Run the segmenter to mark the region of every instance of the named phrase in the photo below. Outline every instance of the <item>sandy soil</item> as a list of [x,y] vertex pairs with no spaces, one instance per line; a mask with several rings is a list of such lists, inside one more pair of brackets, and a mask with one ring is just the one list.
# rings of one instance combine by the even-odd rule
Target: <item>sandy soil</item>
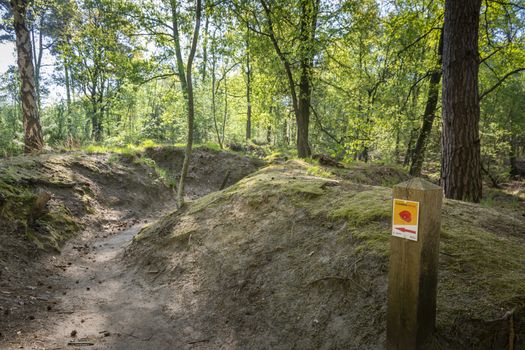
[[55,270],[49,279],[43,284],[54,287],[44,290],[39,290],[35,297],[44,300],[47,305],[43,310],[36,310],[35,314],[30,316],[28,324],[14,328],[0,344],[1,349],[70,349],[90,347],[96,349],[134,349],[167,348],[171,342],[170,329],[170,320],[163,312],[157,296],[137,283],[122,262],[121,257],[124,250],[134,236],[148,220],[139,221],[133,220],[126,222],[115,222],[109,225],[101,232],[86,232],[82,238],[74,239],[65,246],[61,255],[48,258],[46,262],[53,265]]
[[[38,183],[34,190],[41,189],[42,178],[46,180],[44,189],[52,193],[52,201],[73,209],[79,207],[82,211],[73,211],[82,221],[84,230],[65,244],[59,252],[44,253],[32,246],[22,233],[9,235],[17,226],[13,224],[9,231],[2,227],[0,233],[7,240],[2,243],[2,252],[11,247],[11,251],[5,256],[0,256],[0,349],[175,349],[192,349],[208,341],[185,324],[183,334],[174,338],[172,328],[181,326],[181,322],[166,313],[164,291],[147,285],[122,258],[133,237],[145,225],[162,216],[166,210],[174,208],[173,191],[160,183],[144,163],[134,159],[118,158],[102,155],[83,156],[80,164],[78,155],[53,156],[38,157],[29,161],[21,158],[1,163],[0,167],[24,170],[23,175],[14,185]],[[261,161],[229,153],[197,149],[188,186],[188,199],[195,198],[217,190],[224,181],[228,186],[263,165]],[[148,157],[157,158],[157,164],[174,177],[183,154],[179,149],[148,150]],[[93,190],[86,209],[75,194],[76,187],[87,186]],[[63,182],[67,179],[73,184],[65,190],[60,186],[47,186],[50,180]],[[161,271],[153,268],[144,271],[153,280]]]

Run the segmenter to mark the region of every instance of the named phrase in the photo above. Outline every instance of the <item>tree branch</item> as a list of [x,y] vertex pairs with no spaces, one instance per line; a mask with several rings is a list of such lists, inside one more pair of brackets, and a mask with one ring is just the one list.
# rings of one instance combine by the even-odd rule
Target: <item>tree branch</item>
[[510,6],[515,7],[521,10],[525,10],[525,6],[510,1],[508,2],[496,0],[488,0],[488,2],[496,3],[505,6]]
[[525,71],[525,67],[520,67],[522,68],[518,68],[510,72],[505,75],[495,84],[491,87],[485,91],[479,96],[479,100],[481,100],[487,95],[492,92],[500,86],[506,79],[515,74],[520,72]]
[[327,130],[324,128],[320,120],[320,116],[319,115],[311,103],[310,106],[310,107],[313,112],[316,122],[320,130],[327,135],[327,136],[338,144],[341,145],[343,145],[343,139],[339,140],[332,134]]
[[178,74],[173,72],[169,73],[166,73],[150,77],[140,82],[139,81],[139,85],[143,85],[149,82],[154,80],[168,78],[166,77],[178,76]]

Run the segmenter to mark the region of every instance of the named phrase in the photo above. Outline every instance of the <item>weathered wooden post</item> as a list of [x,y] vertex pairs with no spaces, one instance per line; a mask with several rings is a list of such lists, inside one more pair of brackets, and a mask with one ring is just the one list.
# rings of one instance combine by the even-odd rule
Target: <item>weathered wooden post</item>
[[439,255],[439,238],[441,219],[441,209],[443,193],[442,188],[420,178],[416,178],[397,185],[393,189],[393,206],[392,235],[390,239],[390,254],[388,284],[387,328],[387,350],[395,350],[430,349],[435,328],[438,261]]

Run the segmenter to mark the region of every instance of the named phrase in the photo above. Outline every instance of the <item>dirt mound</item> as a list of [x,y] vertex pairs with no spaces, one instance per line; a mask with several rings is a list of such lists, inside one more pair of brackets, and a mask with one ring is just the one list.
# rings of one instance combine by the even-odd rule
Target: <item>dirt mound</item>
[[[170,319],[178,320],[172,331],[175,347],[185,348],[197,338],[199,349],[384,349],[391,189],[319,176],[323,170],[303,162],[291,161],[284,164],[267,167],[224,191],[213,193],[197,200],[181,212],[174,212],[139,232],[128,252],[127,259],[147,285],[152,285],[165,302],[165,312]],[[511,338],[515,348],[525,348],[525,217],[458,201],[444,201],[438,300],[438,341],[445,349],[507,349]]]
[[[0,193],[2,198],[0,222],[5,229],[2,234],[17,234],[24,233],[40,247],[51,246],[58,249],[61,242],[87,223],[96,220],[105,208],[119,209],[124,208],[130,213],[139,210],[154,210],[155,204],[160,200],[165,202],[170,196],[167,188],[155,170],[144,163],[131,158],[107,154],[92,155],[81,153],[70,153],[66,154],[48,154],[37,156],[24,156],[3,160],[0,164]],[[52,197],[39,217],[31,218],[39,194],[48,192]]]
[[[57,255],[65,241],[82,231],[81,237],[75,238],[75,244],[72,249],[84,258],[100,249],[92,243],[139,224],[139,220],[161,213],[174,199],[174,185],[183,157],[181,149],[159,148],[127,154],[108,153],[92,154],[78,152],[16,157],[0,161],[0,341],[6,333],[14,334],[18,326],[27,331],[27,323],[34,319],[36,312],[51,308],[49,293],[64,287],[59,276],[62,272],[71,267],[72,262],[60,262],[63,257]],[[229,169],[230,173],[225,183],[229,185],[256,169],[262,163],[234,154],[200,149],[195,151],[195,159],[190,169],[190,197],[215,191],[222,183]],[[158,159],[158,165],[152,158]]]
[[[221,189],[221,187],[226,187],[231,185],[255,171],[264,165],[263,161],[257,158],[249,157],[230,152],[215,150],[203,147],[197,147],[193,152],[189,168],[189,173],[185,187],[186,195],[190,198],[196,198]],[[179,174],[184,158],[184,148],[176,147],[155,147],[145,149],[145,156],[154,160],[158,166],[168,171],[175,179],[179,179]]]
[[[105,228],[115,230],[122,229],[139,216],[158,209],[171,198],[171,192],[153,168],[132,158],[106,154],[65,153],[17,157],[0,161],[0,313],[0,330],[4,331],[23,322],[25,318],[46,303],[46,297],[37,297],[52,289],[53,285],[45,285],[42,281],[53,275],[56,263],[53,255],[46,254],[45,250],[59,251],[64,242],[85,228],[97,232]],[[79,245],[77,250],[90,251],[91,247]],[[40,204],[37,210],[39,198],[50,199]]]

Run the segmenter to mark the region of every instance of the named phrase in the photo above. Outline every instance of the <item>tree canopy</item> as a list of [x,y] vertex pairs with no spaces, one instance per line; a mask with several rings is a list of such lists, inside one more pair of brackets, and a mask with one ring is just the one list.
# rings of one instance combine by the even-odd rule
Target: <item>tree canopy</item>
[[[15,42],[12,3],[23,3],[31,47],[36,101],[46,144],[53,147],[77,147],[92,144],[115,146],[148,142],[162,143],[213,142],[223,147],[256,144],[286,150],[303,158],[319,153],[330,155],[340,161],[380,161],[404,164],[415,177],[428,170],[439,171],[442,158],[442,115],[446,118],[451,110],[442,104],[442,71],[446,84],[449,80],[442,58],[444,44],[446,60],[450,60],[447,27],[445,1],[394,0],[390,1],[262,0],[191,1],[187,0],[23,0],[13,1],[1,0],[0,38],[1,42]],[[475,44],[479,53],[472,53],[479,71],[476,98],[479,102],[479,138],[479,165],[474,165],[492,178],[515,171],[515,161],[525,154],[525,82],[525,2],[488,0],[478,3]],[[23,100],[17,93],[23,81],[18,76],[20,68],[14,64],[0,77],[0,148],[6,156],[22,150],[24,133],[21,116]],[[476,196],[458,195],[462,199],[480,200]],[[460,89],[447,91],[456,96]]]

